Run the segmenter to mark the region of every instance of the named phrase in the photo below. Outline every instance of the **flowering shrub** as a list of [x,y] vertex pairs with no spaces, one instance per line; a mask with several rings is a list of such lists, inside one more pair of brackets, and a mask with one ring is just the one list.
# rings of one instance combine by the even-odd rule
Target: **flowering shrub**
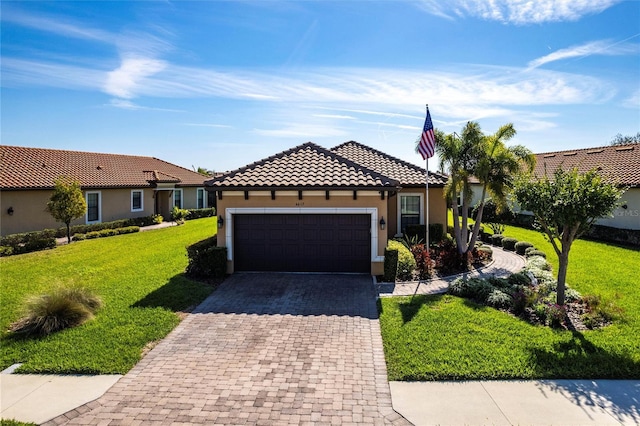
[[433,269],[434,263],[431,259],[429,249],[423,244],[418,244],[411,247],[411,253],[413,254],[416,264],[416,269],[418,273],[420,279],[427,279],[431,277],[433,273]]
[[556,304],[555,303],[545,304],[545,309],[546,319],[547,323],[552,327],[557,328],[563,325],[567,315],[565,306]]

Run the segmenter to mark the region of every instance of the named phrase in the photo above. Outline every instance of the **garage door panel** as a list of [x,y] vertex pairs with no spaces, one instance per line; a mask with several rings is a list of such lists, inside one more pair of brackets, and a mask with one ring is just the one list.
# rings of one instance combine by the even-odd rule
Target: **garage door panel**
[[234,251],[235,269],[239,271],[342,272],[369,272],[371,247],[370,236],[370,215],[296,214],[289,215],[277,214],[267,215],[234,215]]

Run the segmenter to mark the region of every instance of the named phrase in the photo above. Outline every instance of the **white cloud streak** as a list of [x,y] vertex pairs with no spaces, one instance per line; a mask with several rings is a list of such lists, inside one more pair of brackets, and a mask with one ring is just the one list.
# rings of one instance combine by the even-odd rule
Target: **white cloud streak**
[[542,65],[552,62],[571,58],[591,56],[592,55],[600,55],[613,56],[631,54],[637,53],[639,49],[637,44],[625,43],[615,43],[610,40],[598,40],[579,45],[561,49],[529,62],[529,68],[536,68]]
[[380,111],[382,115],[404,114],[414,110],[426,100],[431,104],[438,104],[449,110],[451,117],[467,118],[471,115],[475,118],[504,115],[510,106],[555,105],[604,102],[616,94],[612,85],[596,78],[582,75],[537,69],[524,73],[520,68],[467,66],[464,74],[457,71],[421,71],[382,69],[326,68],[279,75],[268,70],[261,72],[229,71],[225,72],[177,66],[151,58],[126,58],[115,71],[101,71],[64,65],[3,58],[3,84],[31,84],[78,89],[98,89],[112,96],[128,99],[142,96],[164,98],[200,98],[204,97],[249,100],[259,102],[289,102],[333,106],[339,104],[351,111]]
[[146,78],[162,71],[166,66],[165,62],[149,58],[125,58],[122,62],[119,68],[108,73],[104,87],[105,92],[114,96],[127,99],[133,98],[137,89],[143,84]]
[[445,2],[434,0],[423,0],[418,2],[419,7],[432,15],[452,19],[459,17],[463,18],[468,16],[515,25],[537,24],[549,22],[576,21],[587,15],[599,13],[622,0],[493,0],[489,1],[483,0],[452,0]]
[[56,34],[65,37],[110,43],[116,43],[116,35],[109,32],[98,29],[86,27],[59,17],[53,18],[23,13],[16,9],[8,8],[3,4],[2,17],[2,21],[11,22],[25,27]]

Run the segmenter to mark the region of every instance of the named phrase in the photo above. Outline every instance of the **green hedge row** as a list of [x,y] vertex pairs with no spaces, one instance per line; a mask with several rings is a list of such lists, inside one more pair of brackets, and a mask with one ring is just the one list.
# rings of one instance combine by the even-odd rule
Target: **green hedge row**
[[186,220],[190,220],[208,217],[212,217],[216,215],[216,209],[214,208],[205,208],[201,209],[187,209],[188,213],[187,217],[186,215]]
[[225,276],[227,268],[227,247],[217,247],[217,236],[214,236],[195,243],[187,247],[187,254],[189,261],[186,270],[186,274],[193,277],[210,278],[221,278]]
[[[422,224],[423,225],[418,224],[414,225],[407,225],[405,232],[405,237],[410,238],[417,236],[421,241],[426,241],[426,225]],[[429,224],[429,235],[430,237],[429,244],[432,245],[436,244],[443,240],[444,236],[444,229],[441,223]]]
[[136,226],[131,226],[127,227],[113,229],[104,229],[99,231],[95,231],[89,232],[85,234],[78,234],[74,235],[73,240],[78,241],[88,239],[92,239],[105,237],[132,233],[139,232],[140,227]]

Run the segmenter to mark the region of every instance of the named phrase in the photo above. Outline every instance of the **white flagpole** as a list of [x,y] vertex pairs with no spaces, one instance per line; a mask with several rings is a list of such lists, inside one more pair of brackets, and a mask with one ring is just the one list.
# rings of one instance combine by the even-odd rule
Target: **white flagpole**
[[[427,252],[429,249],[429,212],[429,188],[428,181],[429,177],[428,160],[428,156],[425,161],[426,161],[426,190],[425,194],[426,202],[426,219],[425,234]],[[426,104],[427,114],[428,116],[428,104]]]

